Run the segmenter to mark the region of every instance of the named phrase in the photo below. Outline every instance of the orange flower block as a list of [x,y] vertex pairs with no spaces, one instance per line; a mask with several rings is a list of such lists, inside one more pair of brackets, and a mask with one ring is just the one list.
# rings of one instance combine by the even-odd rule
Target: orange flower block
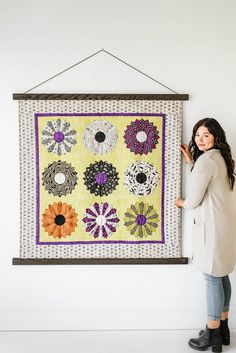
[[75,209],[73,209],[71,205],[65,203],[59,202],[48,206],[43,215],[43,219],[42,220],[45,231],[51,236],[55,238],[65,238],[71,234],[75,229],[77,225],[77,213],[75,213]]

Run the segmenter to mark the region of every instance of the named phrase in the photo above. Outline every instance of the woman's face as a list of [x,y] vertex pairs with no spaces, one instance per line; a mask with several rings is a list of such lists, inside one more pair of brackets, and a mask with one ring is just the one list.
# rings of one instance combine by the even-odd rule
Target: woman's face
[[195,143],[196,143],[199,150],[205,152],[212,148],[214,145],[214,137],[205,126],[200,126],[196,132],[195,137]]

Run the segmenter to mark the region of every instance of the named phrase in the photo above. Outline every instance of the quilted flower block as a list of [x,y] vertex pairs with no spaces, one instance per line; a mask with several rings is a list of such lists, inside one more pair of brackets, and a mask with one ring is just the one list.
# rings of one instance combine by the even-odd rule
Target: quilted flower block
[[46,190],[51,193],[55,196],[65,196],[73,191],[77,183],[77,173],[71,165],[64,161],[59,160],[59,161],[49,164],[42,174],[42,182]]
[[116,213],[116,209],[112,208],[107,202],[100,204],[96,203],[86,210],[86,216],[82,219],[86,227],[86,232],[88,232],[95,238],[108,238],[112,233],[116,232],[116,228],[119,221],[120,221]]
[[75,138],[76,134],[76,131],[70,128],[70,124],[68,121],[62,120],[59,118],[55,120],[57,121],[48,121],[47,124],[42,132],[42,143],[48,151],[56,154],[60,156],[61,154],[65,154],[71,151],[72,146],[77,143]]
[[148,120],[141,119],[137,119],[134,121],[132,121],[130,125],[128,125],[124,136],[125,142],[130,150],[136,154],[141,154],[139,155],[151,153],[153,149],[155,149],[158,142],[159,137],[157,127],[153,123]]
[[54,238],[65,238],[71,235],[72,232],[74,232],[77,225],[77,215],[71,205],[65,203],[59,202],[51,205],[46,209],[42,220],[43,226],[50,236]]
[[102,196],[110,194],[115,190],[118,184],[119,176],[118,178],[118,173],[113,165],[101,160],[98,162],[96,162],[87,167],[84,173],[84,183],[89,191],[96,196]]
[[152,234],[158,226],[159,221],[158,220],[158,215],[154,207],[146,203],[142,202],[138,203],[138,202],[134,205],[132,204],[127,210],[124,217],[125,225],[132,235],[138,238],[147,238],[152,235]]
[[36,245],[62,245],[75,244],[90,246],[98,243],[105,244],[113,243],[124,244],[165,243],[164,222],[165,170],[164,158],[165,154],[165,114],[91,113],[54,113],[35,113],[36,159],[36,227],[37,231],[36,240]]

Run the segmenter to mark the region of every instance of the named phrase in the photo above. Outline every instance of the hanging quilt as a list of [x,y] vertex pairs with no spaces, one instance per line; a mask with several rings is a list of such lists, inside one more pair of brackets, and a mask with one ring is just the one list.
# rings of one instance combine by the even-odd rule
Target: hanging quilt
[[77,95],[74,99],[49,97],[42,99],[42,95],[33,99],[27,95],[27,99],[19,99],[21,182],[21,221],[20,258],[112,258],[181,258],[180,211],[174,206],[174,200],[180,193],[181,163],[179,149],[181,141],[182,111],[182,99],[173,99],[173,94],[171,99],[149,99],[135,99],[130,95],[130,99],[116,99],[115,95],[109,98],[92,95]]

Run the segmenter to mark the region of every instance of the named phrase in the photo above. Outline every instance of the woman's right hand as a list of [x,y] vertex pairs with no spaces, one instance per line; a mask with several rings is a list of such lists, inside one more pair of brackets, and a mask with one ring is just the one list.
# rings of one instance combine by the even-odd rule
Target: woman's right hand
[[186,163],[191,163],[192,161],[192,156],[189,150],[188,145],[184,144],[181,144],[180,149],[182,153]]

